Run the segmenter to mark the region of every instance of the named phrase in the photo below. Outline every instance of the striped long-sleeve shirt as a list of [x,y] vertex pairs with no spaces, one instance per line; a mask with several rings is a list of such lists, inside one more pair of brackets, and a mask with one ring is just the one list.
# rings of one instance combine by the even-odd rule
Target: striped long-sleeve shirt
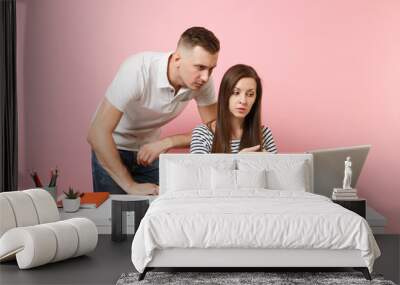
[[[201,124],[195,128],[192,132],[192,136],[190,148],[190,153],[199,154],[204,154],[211,153],[214,135],[212,131],[205,125]],[[271,132],[269,128],[263,127],[262,131],[263,149],[269,152],[273,153],[277,153],[277,149]],[[231,153],[239,153],[240,141],[239,139],[231,140]]]

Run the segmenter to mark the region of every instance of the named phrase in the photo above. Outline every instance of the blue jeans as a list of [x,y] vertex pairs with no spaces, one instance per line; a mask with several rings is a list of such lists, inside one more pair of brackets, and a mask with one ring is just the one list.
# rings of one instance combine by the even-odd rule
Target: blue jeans
[[[137,152],[124,150],[118,150],[120,155],[121,160],[130,173],[132,177],[136,182],[141,183],[150,183],[159,184],[159,160],[157,159],[150,165],[145,167],[137,164]],[[95,154],[92,150],[92,166],[93,188],[93,192],[108,192],[111,194],[127,194],[111,177],[108,173],[102,166],[97,159]]]

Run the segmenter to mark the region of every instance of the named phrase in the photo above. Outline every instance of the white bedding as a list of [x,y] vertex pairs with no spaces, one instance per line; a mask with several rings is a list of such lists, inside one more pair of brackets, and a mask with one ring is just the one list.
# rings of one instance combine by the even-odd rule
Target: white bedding
[[322,196],[305,192],[258,189],[243,189],[239,191],[220,190],[209,195],[203,191],[191,191],[166,193],[153,201],[141,223],[134,238],[132,246],[132,262],[140,273],[152,259],[154,249],[175,248],[245,248],[336,249],[359,249],[371,273],[374,261],[381,254],[366,220],[354,213],[345,209]]

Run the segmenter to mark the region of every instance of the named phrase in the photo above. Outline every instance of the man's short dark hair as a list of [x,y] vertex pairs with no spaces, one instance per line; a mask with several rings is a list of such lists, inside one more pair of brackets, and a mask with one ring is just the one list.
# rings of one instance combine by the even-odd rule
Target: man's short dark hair
[[182,44],[192,48],[196,46],[200,46],[210,53],[214,54],[220,51],[220,45],[219,41],[215,35],[209,30],[203,27],[191,27],[182,34],[178,43],[178,46]]

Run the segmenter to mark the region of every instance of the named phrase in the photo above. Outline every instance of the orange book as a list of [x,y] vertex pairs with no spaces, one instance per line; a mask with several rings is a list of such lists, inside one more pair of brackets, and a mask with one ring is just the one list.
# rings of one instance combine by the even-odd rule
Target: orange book
[[80,208],[96,208],[98,207],[105,201],[109,198],[109,192],[84,192],[84,194],[81,198],[81,203]]

